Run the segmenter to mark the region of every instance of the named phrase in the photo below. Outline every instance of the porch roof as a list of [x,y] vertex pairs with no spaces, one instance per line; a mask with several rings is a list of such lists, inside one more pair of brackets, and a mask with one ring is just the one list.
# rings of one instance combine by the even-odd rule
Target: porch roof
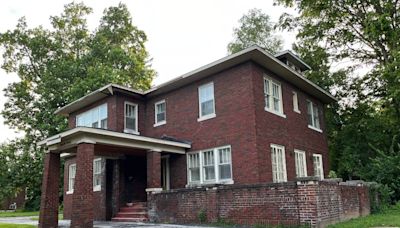
[[39,146],[47,146],[48,150],[52,151],[61,152],[76,146],[80,143],[88,143],[119,146],[140,149],[170,152],[175,153],[184,154],[187,149],[191,148],[191,144],[172,141],[137,135],[130,134],[101,129],[85,127],[77,127],[72,129],[50,137],[38,143]]

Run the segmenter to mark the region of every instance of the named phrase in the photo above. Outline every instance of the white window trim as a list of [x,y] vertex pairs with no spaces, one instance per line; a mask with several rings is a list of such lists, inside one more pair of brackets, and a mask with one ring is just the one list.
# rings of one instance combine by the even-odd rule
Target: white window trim
[[[322,181],[324,178],[324,171],[323,164],[322,155],[320,154],[313,154],[313,158],[315,157],[319,157],[321,163],[320,170],[321,168],[320,173],[321,171],[321,177],[320,177]],[[314,165],[314,159],[313,161],[313,167]],[[315,167],[312,168],[315,169]],[[315,173],[314,174],[315,176]]]
[[[82,113],[78,114],[75,118],[75,126],[78,127],[79,127],[78,124],[79,121],[78,120],[79,118],[88,113],[94,111],[92,110],[99,109],[97,110],[99,113],[98,112],[99,119],[97,120],[98,124],[97,128],[101,128],[101,120],[103,119],[100,119],[100,108],[103,106],[107,107],[106,108],[107,114],[107,124],[104,129],[108,129],[108,104],[106,103],[99,105],[88,110]],[[92,127],[91,125],[90,127]]]
[[[312,120],[314,123],[314,102],[310,101],[312,100],[307,100],[307,107],[309,102],[310,104],[311,102],[311,110]],[[320,128],[317,128],[309,124],[308,124],[308,128],[309,128],[318,132],[323,133],[322,129]],[[320,127],[321,127],[320,115],[319,117],[318,115],[319,123]],[[307,108],[307,113],[308,111],[308,106]],[[318,114],[319,116],[319,111]],[[307,121],[308,122],[308,118]],[[308,116],[308,113],[307,114]]]
[[[138,125],[138,104],[130,102],[125,101],[124,104],[124,133],[136,134],[138,135],[140,134],[138,130],[139,126]],[[137,107],[135,109],[136,122],[135,124],[136,126],[136,130],[128,129],[126,127],[126,106],[127,104],[130,105]]]
[[[307,161],[306,152],[301,150],[295,149],[294,148],[295,158],[295,168],[297,172],[296,152],[297,153],[302,154],[303,154],[304,159],[303,162],[303,171],[305,175],[304,177],[307,177],[308,176],[307,171]],[[297,174],[296,172],[296,175],[298,178]]]
[[[160,101],[159,101],[154,104],[154,114],[155,118],[153,127],[155,127],[163,125],[167,123],[166,118],[167,120],[166,104],[165,99]],[[157,105],[161,104],[164,103],[165,105],[165,120],[158,122],[157,121]]]
[[[214,84],[213,82],[209,82],[209,83],[204,84],[198,87],[198,96],[199,114],[199,118],[197,120],[198,122],[214,118],[216,117],[215,100],[215,93]],[[213,113],[206,115],[203,116],[201,115],[202,111],[200,97],[200,89],[203,87],[209,86],[207,85],[212,85],[213,91],[213,107],[214,113]]]
[[74,181],[74,185],[75,187],[76,173],[76,163],[71,163],[68,167],[68,191],[66,192],[67,196],[69,194],[73,194],[74,190],[74,189],[71,188],[70,176],[71,172],[71,167],[75,167],[75,174]]
[[299,104],[298,93],[294,91],[293,92],[293,111],[297,113],[301,114],[301,111],[299,109]]
[[[233,168],[232,153],[232,149],[230,145],[224,145],[226,146],[222,146],[214,148],[206,149],[198,151],[189,152],[186,154],[199,154],[199,160],[200,176],[200,180],[198,181],[191,182],[190,179],[190,171],[188,165],[187,166],[187,183],[186,187],[197,186],[201,185],[214,184],[234,184],[233,175]],[[221,149],[225,149],[223,148],[228,148],[230,149],[230,153],[231,159],[230,157],[231,178],[227,179],[220,179],[219,174],[219,155],[218,150]],[[203,165],[203,152],[207,152],[205,151],[213,151],[214,155],[214,161],[215,179],[213,180],[207,180],[209,181],[204,180]],[[189,164],[189,156],[187,156],[187,164]]]
[[[94,170],[94,166],[96,161],[100,161],[100,164],[101,168],[100,175],[102,172],[102,160],[101,158],[97,158],[93,160],[93,180],[94,178],[94,174],[95,176]],[[93,186],[93,191],[101,191],[101,184],[99,185]]]
[[[281,117],[286,118],[286,116],[284,113],[283,106],[282,87],[281,83],[275,80],[268,76],[269,75],[264,74],[263,79],[264,100],[264,110],[271,113]],[[279,94],[280,98],[279,107],[281,111],[280,112],[276,112],[273,108],[272,105],[273,103],[272,88],[273,90],[272,83],[279,85]],[[271,98],[269,102],[270,102],[270,107],[268,108],[265,103],[265,84],[264,80],[268,80],[270,85],[269,91],[271,92],[270,96]]]
[[273,176],[273,171],[272,160],[273,162],[272,155],[272,148],[275,147],[277,149],[281,149],[283,153],[283,157],[282,161],[283,163],[284,179],[282,180],[273,180],[274,183],[282,183],[287,182],[287,175],[286,158],[285,147],[281,145],[275,144],[270,144],[271,156],[271,162],[272,174]]

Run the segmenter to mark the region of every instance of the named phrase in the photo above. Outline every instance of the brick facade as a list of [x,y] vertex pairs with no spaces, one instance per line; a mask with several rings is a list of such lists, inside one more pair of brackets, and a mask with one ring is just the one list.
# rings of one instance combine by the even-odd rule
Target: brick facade
[[[346,186],[337,182],[317,181],[309,178],[305,181],[278,183],[244,185],[222,186],[173,190],[165,192],[149,194],[149,214],[151,221],[169,223],[197,223],[201,222],[202,213],[206,215],[207,222],[214,222],[218,220],[240,224],[249,225],[258,224],[275,225],[279,224],[292,225],[308,224],[314,227],[325,227],[330,224],[369,214],[369,208],[361,206],[369,203],[369,197],[365,186]],[[349,195],[350,190],[354,195]],[[347,211],[350,207],[351,213]]]

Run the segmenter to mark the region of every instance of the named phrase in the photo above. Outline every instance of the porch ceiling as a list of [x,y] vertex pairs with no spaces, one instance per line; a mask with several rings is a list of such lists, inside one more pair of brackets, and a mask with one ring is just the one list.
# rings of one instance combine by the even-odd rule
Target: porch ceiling
[[48,138],[38,143],[39,146],[46,146],[49,151],[54,151],[62,153],[64,151],[74,147],[81,143],[89,143],[107,145],[131,148],[169,152],[174,153],[184,154],[187,149],[191,148],[191,145],[186,143],[176,142],[148,137],[117,132],[101,129],[82,127],[78,127],[73,129],[72,129]]

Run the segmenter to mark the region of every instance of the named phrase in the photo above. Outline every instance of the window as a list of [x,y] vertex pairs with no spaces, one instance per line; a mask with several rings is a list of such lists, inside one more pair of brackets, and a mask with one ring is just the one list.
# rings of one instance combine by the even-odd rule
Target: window
[[313,160],[314,172],[314,176],[316,176],[320,178],[320,179],[324,179],[324,173],[323,168],[322,155],[320,154],[313,154]]
[[101,189],[101,176],[102,166],[102,162],[101,158],[98,158],[93,160],[93,190],[96,191],[100,191]]
[[273,182],[277,183],[282,182],[286,182],[287,180],[286,166],[285,155],[285,150],[283,146],[271,144],[272,171],[273,175]]
[[193,182],[192,183],[196,182],[200,182],[200,154],[198,153],[194,153],[196,154],[188,154],[188,162],[187,160],[189,173],[188,175],[189,177],[189,182]]
[[296,176],[299,177],[306,177],[307,175],[306,157],[305,152],[303,151],[298,150],[294,150],[295,154],[295,158]]
[[295,92],[293,92],[293,110],[298,113],[301,113],[299,109],[298,98],[297,93]]
[[265,106],[265,110],[269,112],[271,112],[280,116],[285,117],[283,113],[282,92],[280,83],[277,82],[266,76],[264,76],[264,86]]
[[214,151],[212,150],[210,151],[204,151],[203,154],[203,167],[204,177],[204,181],[211,181],[215,180],[215,172],[214,155]]
[[219,156],[219,161],[218,165],[219,169],[219,179],[230,179],[232,178],[231,169],[231,154],[230,147],[226,147],[224,148],[218,149]]
[[319,113],[318,106],[312,102],[311,101],[307,101],[307,108],[308,120],[308,124],[309,128],[316,130],[320,132],[322,132],[320,126],[319,117]]
[[166,105],[165,100],[163,100],[156,103],[155,104],[155,122],[154,126],[158,126],[166,123]]
[[80,126],[98,128],[107,129],[107,104],[104,104],[85,112],[81,114],[76,117],[76,126],[78,127]]
[[215,111],[214,89],[214,86],[213,82],[203,85],[198,88],[199,98],[199,117],[198,121],[201,121],[207,119],[212,118],[216,116]]
[[138,134],[138,117],[137,119],[138,113],[138,105],[133,103],[125,102],[125,127],[124,132]]
[[233,183],[232,176],[231,148],[230,146],[229,146],[223,146],[225,147],[214,148],[196,152],[189,153],[187,156],[188,168],[188,181],[189,185],[193,184],[226,183]]
[[73,193],[74,189],[75,178],[76,174],[76,164],[72,164],[70,165],[69,165],[68,182],[68,189],[67,194],[69,194]]

